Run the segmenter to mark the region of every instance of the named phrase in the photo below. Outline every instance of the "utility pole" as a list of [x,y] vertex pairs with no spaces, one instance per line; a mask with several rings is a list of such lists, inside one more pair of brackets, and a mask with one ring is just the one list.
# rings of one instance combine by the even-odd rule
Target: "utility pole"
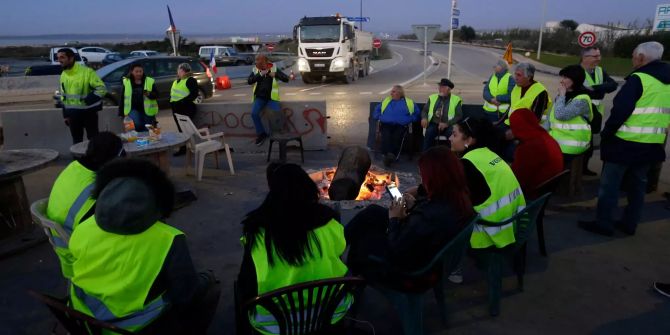
[[450,79],[451,64],[452,56],[453,35],[454,25],[454,10],[456,7],[456,0],[452,0],[451,3],[450,31],[449,36],[449,44],[448,57],[447,74],[447,78]]
[[363,28],[363,0],[360,0],[360,18],[361,16],[360,29],[362,32]]
[[540,60],[541,51],[542,41],[543,32],[545,24],[545,18],[546,12],[547,0],[544,0],[543,4],[542,19],[540,30],[538,45],[538,49],[536,59]]

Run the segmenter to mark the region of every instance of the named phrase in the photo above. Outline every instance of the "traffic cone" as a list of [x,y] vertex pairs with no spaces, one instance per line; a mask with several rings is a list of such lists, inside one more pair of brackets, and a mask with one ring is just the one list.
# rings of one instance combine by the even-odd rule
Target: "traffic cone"
[[290,80],[295,80],[296,78],[293,70],[291,69],[289,77]]

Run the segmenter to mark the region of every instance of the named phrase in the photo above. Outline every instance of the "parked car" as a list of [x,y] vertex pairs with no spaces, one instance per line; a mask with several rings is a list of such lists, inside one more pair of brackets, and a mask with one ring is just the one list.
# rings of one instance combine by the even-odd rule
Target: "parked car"
[[146,57],[155,56],[159,55],[157,51],[149,50],[136,50],[130,52],[130,55],[138,57]]
[[111,51],[105,48],[97,47],[83,47],[79,49],[80,55],[85,58],[88,63],[101,63],[107,54],[113,53]]
[[192,76],[197,80],[199,88],[199,93],[196,103],[199,103],[208,98],[212,97],[214,90],[214,80],[208,66],[203,62],[195,57],[167,56],[155,56],[143,58],[128,58],[103,67],[96,71],[98,75],[106,85],[108,93],[104,101],[104,105],[118,105],[123,93],[122,77],[128,75],[131,64],[138,63],[142,65],[146,75],[153,77],[159,93],[158,105],[162,108],[169,106],[169,102],[171,86],[177,75],[177,69],[179,64],[184,63],[190,63],[192,70]]
[[217,65],[249,65],[253,64],[253,57],[249,55],[243,55],[239,54],[236,50],[230,47],[224,46],[201,46],[198,54],[200,58],[208,62],[210,59],[213,52],[213,54]]
[[111,53],[106,55],[104,59],[102,61],[102,65],[108,65],[125,59],[130,58],[136,57],[130,54],[126,53],[123,53],[113,52]]

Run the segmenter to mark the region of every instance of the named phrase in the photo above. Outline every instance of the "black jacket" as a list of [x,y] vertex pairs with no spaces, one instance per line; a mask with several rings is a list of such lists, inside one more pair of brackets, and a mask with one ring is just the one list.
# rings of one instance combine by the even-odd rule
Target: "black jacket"
[[[146,78],[146,74],[142,80],[141,84],[135,84],[134,80],[130,79],[132,88],[131,103],[131,110],[134,109],[141,113],[144,113],[144,103],[143,90]],[[122,93],[119,100],[119,114],[120,116],[124,115],[125,93],[125,88],[122,81]],[[157,85],[154,83],[152,90],[148,95],[148,99],[157,99],[159,94],[157,90]]]
[[[255,73],[252,71],[248,78],[248,84],[251,85],[256,84],[256,87],[254,91],[254,96],[260,98],[267,100],[271,100],[271,95],[273,78],[268,74],[264,76],[259,73]],[[278,68],[276,68],[275,77],[283,82],[288,82],[289,78]]]
[[[637,165],[657,163],[665,160],[664,144],[650,144],[627,141],[614,136],[617,131],[630,116],[635,108],[635,104],[643,94],[643,90],[641,82],[638,76],[628,75],[625,83],[615,97],[613,103],[610,116],[607,120],[601,133],[601,157],[602,161],[625,165]],[[670,65],[660,61],[654,61],[634,71],[647,74],[652,76],[665,84],[670,84]]]
[[191,77],[186,78],[186,85],[189,90],[189,95],[183,99],[176,101],[170,103],[172,108],[173,113],[175,113],[190,116],[194,115],[196,111],[196,106],[194,102],[198,95],[199,90],[196,78]]
[[[603,83],[601,84],[592,86],[592,90],[587,90],[588,94],[591,99],[595,99],[599,100],[603,99],[606,94],[616,91],[618,85],[616,81],[610,77],[603,68]],[[587,74],[585,75],[590,76],[593,78],[592,74]]]

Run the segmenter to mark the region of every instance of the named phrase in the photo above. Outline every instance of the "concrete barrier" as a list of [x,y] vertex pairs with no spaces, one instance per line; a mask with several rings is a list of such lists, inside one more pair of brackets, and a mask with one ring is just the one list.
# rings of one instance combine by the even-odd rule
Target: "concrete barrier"
[[52,76],[42,76],[32,77],[28,76],[12,77],[4,77],[0,78],[0,97],[20,95],[28,95],[38,93],[52,93],[58,88],[60,76],[56,75]]
[[[3,125],[4,139],[4,149],[46,148],[56,150],[64,157],[70,157],[69,149],[72,144],[72,139],[68,127],[64,124],[61,109],[52,108],[54,109],[8,111],[0,113],[0,119]],[[121,133],[123,129],[122,119],[117,116],[118,111],[118,107],[106,107],[98,113],[99,130],[107,130],[116,133]]]
[[[259,152],[266,151],[267,145],[257,147],[254,143],[256,136],[254,125],[251,116],[251,102],[247,103],[202,103],[197,106],[198,110],[194,122],[197,127],[209,127],[211,132],[224,131],[228,144],[237,152]],[[290,102],[281,102],[281,107],[287,117],[286,127],[290,131],[302,134],[304,150],[327,150],[327,126],[326,101],[312,101],[306,102],[292,101]],[[263,118],[266,130],[269,129],[269,122],[275,122],[278,114],[267,109],[263,113]]]

